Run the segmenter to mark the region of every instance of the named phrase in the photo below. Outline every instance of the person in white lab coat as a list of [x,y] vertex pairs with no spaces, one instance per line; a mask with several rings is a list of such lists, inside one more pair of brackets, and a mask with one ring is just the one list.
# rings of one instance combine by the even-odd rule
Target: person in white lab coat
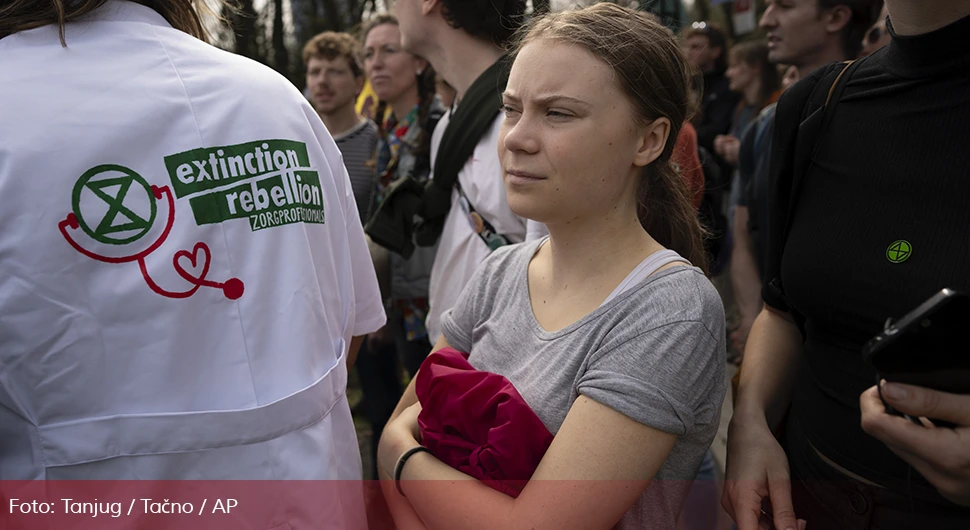
[[[362,338],[386,323],[378,288],[347,175],[334,142],[315,111],[289,82],[268,68],[206,44],[192,0],[136,3],[122,0],[54,1],[63,8],[62,19],[41,0],[8,2],[0,22],[0,117],[0,197],[0,480],[71,479],[262,479],[361,480],[361,459],[346,395],[347,366]],[[358,494],[285,509],[289,527],[354,527],[364,512]]]

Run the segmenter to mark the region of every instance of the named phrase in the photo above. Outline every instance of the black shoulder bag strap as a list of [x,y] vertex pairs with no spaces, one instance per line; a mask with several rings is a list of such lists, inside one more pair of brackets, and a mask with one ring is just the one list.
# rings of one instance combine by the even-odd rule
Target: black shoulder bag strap
[[[785,216],[783,239],[777,251],[782,252],[790,230],[802,182],[812,167],[816,156],[839,101],[852,74],[862,61],[845,61],[843,68],[831,72],[815,86],[805,107],[798,128],[795,148],[793,156],[794,168],[788,205]],[[804,336],[804,320],[789,304],[779,275],[769,282],[769,288],[787,304],[800,330]]]

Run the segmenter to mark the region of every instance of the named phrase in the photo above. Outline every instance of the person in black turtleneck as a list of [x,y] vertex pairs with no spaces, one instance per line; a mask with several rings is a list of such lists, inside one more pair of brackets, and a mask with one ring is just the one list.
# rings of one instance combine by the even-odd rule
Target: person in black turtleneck
[[[798,187],[796,204],[789,205],[796,131],[812,89],[842,64],[821,68],[789,90],[778,104],[773,144],[771,222],[764,297],[766,305],[751,329],[734,416],[729,432],[727,478],[723,503],[738,523],[739,530],[752,530],[773,517],[773,528],[837,528],[846,530],[931,528],[935,530],[970,529],[970,420],[949,433],[916,433],[906,454],[893,434],[900,426],[873,402],[872,386],[877,373],[861,359],[861,346],[880,331],[886,319],[904,315],[943,287],[970,292],[970,245],[966,245],[970,211],[965,202],[970,195],[970,127],[970,0],[886,0],[892,43],[862,61],[850,75],[811,165]],[[866,428],[889,442],[906,460],[861,428],[860,395],[866,392]],[[791,403],[782,445],[771,435]],[[909,251],[905,256],[888,251],[902,240]],[[785,297],[766,282],[779,277]],[[790,207],[792,214],[787,238],[782,228]],[[793,313],[804,319],[804,336],[795,323]],[[968,402],[966,397],[948,396],[953,403]]]

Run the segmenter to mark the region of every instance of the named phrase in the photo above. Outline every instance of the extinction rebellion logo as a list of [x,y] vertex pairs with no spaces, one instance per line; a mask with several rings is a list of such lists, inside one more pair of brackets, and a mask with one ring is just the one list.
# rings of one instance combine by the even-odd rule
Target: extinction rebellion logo
[[247,218],[253,231],[297,222],[324,223],[323,197],[317,172],[311,169],[305,143],[285,140],[266,140],[234,145],[197,149],[165,157],[164,161],[177,198],[188,197],[197,225],[219,223],[232,219]]
[[84,173],[76,183],[72,193],[72,207],[80,228],[94,239],[104,244],[121,245],[134,242],[143,237],[150,229],[156,217],[157,208],[152,189],[146,180],[130,169],[116,165],[103,165],[91,169]]
[[71,197],[71,212],[57,225],[67,243],[80,253],[94,260],[111,264],[136,263],[149,289],[161,296],[178,299],[190,297],[203,287],[221,290],[227,299],[236,300],[244,294],[245,286],[238,277],[216,282],[208,278],[212,257],[209,246],[203,241],[196,242],[191,250],[177,250],[171,259],[177,275],[192,287],[175,291],[159,285],[150,273],[146,259],[166,241],[175,223],[175,199],[187,198],[197,225],[220,223],[234,219],[247,219],[252,231],[294,223],[324,223],[323,195],[317,172],[311,169],[305,143],[284,140],[264,140],[249,143],[192,150],[164,157],[164,162],[173,186],[154,186],[133,169],[115,164],[104,164],[85,171],[75,183]]

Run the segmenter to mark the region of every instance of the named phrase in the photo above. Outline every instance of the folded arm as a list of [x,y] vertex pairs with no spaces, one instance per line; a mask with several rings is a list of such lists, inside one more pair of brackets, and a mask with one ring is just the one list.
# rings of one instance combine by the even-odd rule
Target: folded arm
[[[466,529],[477,528],[611,528],[636,501],[662,466],[676,441],[676,436],[651,428],[585,396],[580,396],[572,406],[545,456],[519,497],[514,499],[444,464],[428,453],[418,453],[409,459],[403,470],[401,486],[407,497],[401,497],[392,486],[383,488],[389,503],[407,502],[423,524],[430,528]],[[393,457],[418,444],[415,434],[418,405],[414,410],[403,411],[385,430],[381,443],[384,454],[382,465],[386,477]]]

